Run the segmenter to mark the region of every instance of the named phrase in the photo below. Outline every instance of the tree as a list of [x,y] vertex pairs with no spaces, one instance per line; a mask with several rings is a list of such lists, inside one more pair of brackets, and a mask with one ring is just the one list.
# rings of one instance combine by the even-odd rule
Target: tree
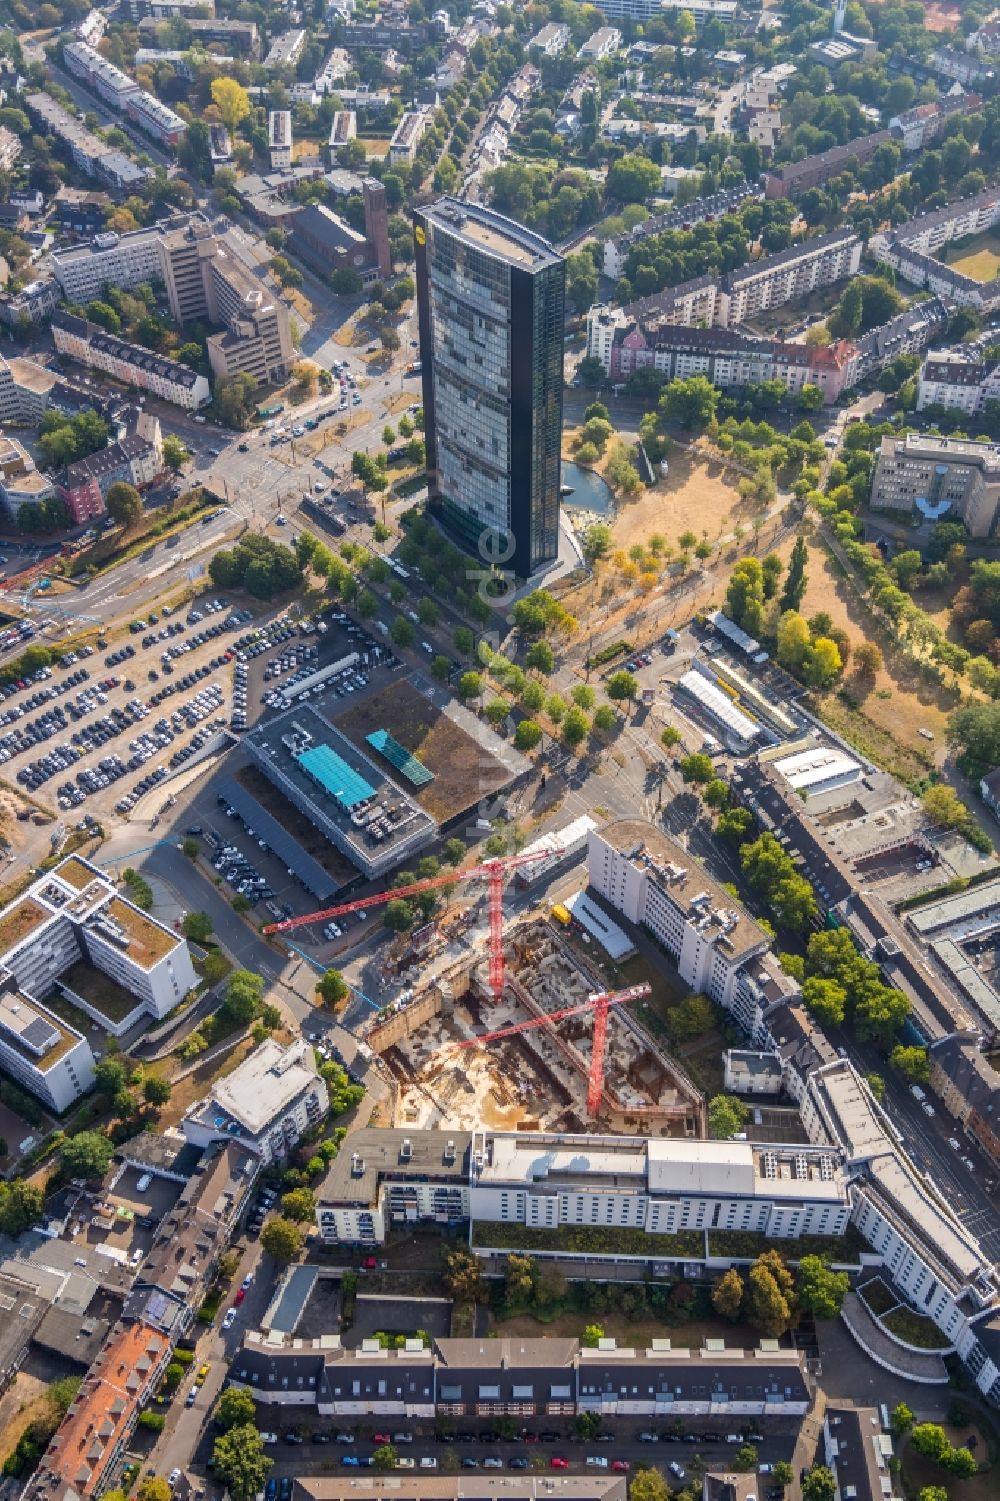
[[569,747],[573,748],[580,744],[586,736],[589,728],[589,720],[583,710],[577,706],[573,706],[566,712],[561,725],[561,736],[564,743]]
[[779,1460],[774,1463],[772,1471],[772,1478],[775,1484],[785,1487],[792,1483],[794,1475],[791,1464],[787,1461],[783,1460]]
[[607,680],[605,690],[608,698],[614,702],[636,699],[638,691],[638,681],[633,674],[625,670],[621,670],[611,675]]
[[99,1093],[106,1095],[113,1096],[117,1094],[127,1086],[128,1074],[125,1064],[119,1057],[108,1057],[100,1061],[95,1068],[95,1086]]
[[897,1045],[892,1050],[889,1061],[891,1066],[903,1075],[909,1084],[923,1085],[929,1083],[930,1073],[929,1056],[926,1047]]
[[743,1472],[756,1471],[759,1459],[758,1449],[752,1443],[747,1443],[740,1446],[736,1451],[733,1458],[734,1470]]
[[830,1319],[838,1316],[849,1287],[849,1276],[845,1273],[834,1272],[822,1258],[811,1254],[800,1258],[798,1276],[798,1301],[802,1307],[812,1312],[814,1317],[820,1319]]
[[526,656],[526,664],[529,669],[536,671],[544,676],[548,676],[553,672],[555,665],[555,656],[551,646],[546,640],[538,640],[532,644]]
[[803,1002],[811,1016],[822,1026],[840,1025],[844,1021],[846,1000],[846,990],[834,980],[815,976],[811,976],[803,982],[802,991]]
[[962,829],[968,826],[971,820],[969,812],[964,803],[952,787],[945,784],[938,784],[929,788],[923,795],[921,800],[924,811],[938,827],[949,829]]
[[249,1423],[235,1426],[215,1439],[212,1455],[213,1470],[225,1483],[234,1501],[249,1501],[263,1491],[273,1462],[265,1455],[262,1437],[256,1427]]
[[302,1248],[302,1237],[297,1225],[289,1220],[281,1217],[276,1217],[269,1220],[265,1225],[261,1235],[261,1246],[275,1261],[286,1263],[294,1259]]
[[173,434],[167,434],[162,441],[163,458],[166,467],[174,473],[178,473],[190,457],[190,454],[182,440]]
[[726,613],[734,622],[751,635],[759,635],[764,623],[764,576],[761,564],[754,558],[745,558],[738,561],[732,571],[726,593]]
[[709,755],[702,753],[695,753],[682,758],[679,763],[679,768],[684,782],[697,785],[703,785],[711,782],[714,777],[714,765]]
[[224,1433],[235,1427],[254,1424],[256,1415],[253,1397],[246,1388],[228,1387],[222,1392],[213,1416],[216,1424]]
[[524,751],[533,749],[539,744],[543,733],[539,725],[533,719],[524,719],[519,722],[515,730],[514,739],[515,748]]
[[209,938],[213,929],[212,919],[205,911],[194,910],[185,913],[181,926],[184,937],[193,942],[203,945]]
[[9,1182],[0,1182],[0,1232],[15,1237],[34,1224],[41,1218],[44,1206],[44,1196],[41,1188],[22,1179],[15,1178]]
[[674,379],[665,388],[659,400],[659,409],[664,418],[679,423],[686,431],[703,431],[710,426],[716,415],[720,392],[704,375],[696,375],[691,377]]
[[484,1292],[485,1287],[480,1259],[463,1247],[457,1247],[444,1255],[444,1281],[447,1288],[457,1303],[474,1303],[479,1301]]
[[394,644],[404,649],[410,647],[415,639],[415,631],[411,622],[402,615],[398,615],[393,621],[390,634]]
[[395,1470],[398,1463],[398,1451],[392,1444],[383,1444],[374,1450],[372,1458],[374,1468],[383,1471]]
[[296,1223],[315,1220],[316,1204],[315,1196],[308,1187],[300,1187],[291,1190],[283,1195],[281,1199],[281,1205],[282,1213],[286,1220]]
[[942,1467],[960,1479],[969,1478],[978,1473],[979,1469],[978,1462],[969,1448],[963,1446],[951,1449],[940,1461]]
[[912,1427],[910,1441],[917,1452],[935,1461],[940,1461],[943,1455],[950,1451],[951,1446],[941,1425],[926,1422]]
[[670,1501],[671,1492],[662,1473],[658,1469],[642,1467],[635,1470],[632,1475],[628,1489],[630,1501]]
[[254,1020],[258,1015],[263,995],[264,984],[262,976],[254,972],[243,969],[231,972],[223,1009],[227,1017],[238,1025],[245,1025]]
[[734,1096],[720,1094],[713,1097],[708,1103],[708,1117],[710,1134],[714,1139],[726,1140],[730,1139],[742,1131],[748,1117],[749,1112],[745,1104]]
[[661,181],[659,167],[647,157],[636,153],[626,153],[608,168],[606,183],[606,196],[623,203],[644,203],[660,189]]
[[[136,1491],[136,1501],[170,1501],[172,1491],[167,1481],[162,1477],[148,1474],[138,1485]],[[105,1492],[106,1497],[111,1493]]]
[[735,1323],[741,1315],[745,1290],[743,1278],[735,1267],[730,1267],[714,1285],[712,1291],[712,1303],[717,1313]]
[[723,779],[714,776],[703,789],[702,796],[707,806],[716,810],[721,810],[729,800],[730,794],[730,788],[727,782]]
[[776,654],[779,664],[792,672],[798,672],[802,666],[811,643],[809,627],[801,614],[794,610],[787,610],[780,618],[778,623],[776,645]]
[[808,552],[804,538],[799,535],[794,545],[789,562],[788,571],[780,599],[780,607],[782,611],[798,611],[805,593],[807,582],[805,568],[808,557]]
[[805,653],[802,664],[802,676],[809,686],[818,689],[823,689],[830,686],[843,669],[843,663],[838,646],[834,641],[826,637],[819,637],[811,642]]
[[457,686],[457,692],[460,697],[467,700],[479,697],[483,691],[484,684],[482,675],[473,671],[467,671],[460,676]]
[[212,99],[218,110],[223,122],[232,132],[251,112],[250,98],[245,89],[233,78],[220,77],[213,80],[210,87]]
[[109,487],[105,500],[107,512],[113,521],[127,530],[138,522],[142,515],[143,508],[141,498],[138,492],[132,485],[122,482],[116,482]]
[[395,898],[386,904],[383,917],[384,925],[392,931],[405,932],[411,928],[414,920],[412,911],[406,900],[399,898]]
[[801,1489],[802,1501],[835,1501],[837,1490],[836,1480],[831,1470],[825,1464],[813,1468],[806,1474]]
[[595,1323],[586,1326],[580,1343],[586,1348],[598,1348],[602,1339],[605,1337],[605,1331],[603,1326]]
[[[602,523],[595,523],[589,527],[583,539],[582,545],[584,556],[588,562],[594,563],[605,557],[611,549],[612,539],[612,533],[610,527]],[[582,450],[576,456],[580,458]]]
[[858,645],[853,654],[855,670],[859,676],[874,677],[883,665],[882,652],[876,644],[866,641]]
[[213,405],[221,423],[237,430],[245,429],[252,417],[256,407],[257,382],[248,372],[239,371],[230,376],[224,377],[215,382],[213,394]]
[[908,1020],[912,1008],[905,994],[877,981],[863,986],[854,1003],[853,1022],[857,1036],[862,1040],[874,1039],[886,1048]]
[[330,278],[330,284],[333,292],[346,296],[359,294],[363,288],[363,281],[360,273],[351,267],[342,267],[333,272]]
[[161,1108],[168,1103],[172,1092],[172,1086],[169,1080],[159,1075],[148,1075],[143,1079],[142,1092],[144,1100],[149,1104],[157,1108]]
[[332,1008],[341,1004],[346,998],[349,993],[349,988],[340,971],[329,967],[320,978],[316,987],[317,993],[322,1003]]
[[65,1174],[70,1178],[94,1179],[102,1177],[109,1167],[114,1151],[113,1145],[107,1136],[97,1131],[84,1131],[66,1140],[61,1149],[62,1163]]
[[934,1485],[928,1485],[921,1488],[918,1494],[917,1501],[949,1501],[948,1493],[945,1487]]

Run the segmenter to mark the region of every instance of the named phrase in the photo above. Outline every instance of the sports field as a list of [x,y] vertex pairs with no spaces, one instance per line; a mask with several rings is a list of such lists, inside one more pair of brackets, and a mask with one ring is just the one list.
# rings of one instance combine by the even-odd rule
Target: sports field
[[974,238],[957,253],[946,255],[947,263],[959,272],[973,279],[983,283],[991,281],[1000,274],[1000,236],[987,232]]

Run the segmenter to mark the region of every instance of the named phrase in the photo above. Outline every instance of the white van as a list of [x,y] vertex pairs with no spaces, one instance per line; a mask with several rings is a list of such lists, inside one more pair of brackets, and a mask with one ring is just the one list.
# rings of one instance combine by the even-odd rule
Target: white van
[[141,1194],[147,1191],[152,1181],[152,1173],[144,1173],[138,1180],[136,1186],[136,1191]]

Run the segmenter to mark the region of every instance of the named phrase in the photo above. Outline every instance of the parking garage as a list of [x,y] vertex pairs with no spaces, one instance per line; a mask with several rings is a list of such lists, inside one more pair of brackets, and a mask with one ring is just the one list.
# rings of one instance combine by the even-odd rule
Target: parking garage
[[321,902],[333,897],[340,887],[314,858],[307,853],[293,836],[233,777],[221,776],[214,785],[220,802],[233,808],[248,830],[252,829],[258,840],[262,840],[277,859],[284,863],[288,872]]

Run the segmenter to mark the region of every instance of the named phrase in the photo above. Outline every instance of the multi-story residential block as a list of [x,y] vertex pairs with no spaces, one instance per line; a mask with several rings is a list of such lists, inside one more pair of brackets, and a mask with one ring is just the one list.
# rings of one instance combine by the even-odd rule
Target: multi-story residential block
[[[233,1362],[232,1377],[262,1403],[315,1407],[319,1416],[346,1419],[362,1416],[417,1418],[570,1416],[592,1411],[610,1417],[724,1415],[802,1416],[809,1409],[811,1390],[804,1354],[789,1350],[669,1349],[669,1341],[658,1342],[656,1349],[618,1348],[614,1340],[603,1341],[600,1349],[583,1349],[574,1338],[437,1339],[430,1350],[411,1340],[403,1350],[380,1351],[372,1340],[355,1349],[326,1349],[321,1341],[280,1341],[250,1332]],[[476,1497],[530,1501],[518,1478],[495,1482],[487,1475],[475,1485]],[[300,1499],[338,1496],[351,1501],[348,1491],[322,1479],[300,1483]],[[590,1480],[573,1477],[572,1501],[593,1495]],[[545,1492],[558,1500],[561,1481],[545,1479]],[[421,1480],[408,1481],[407,1493],[420,1499]],[[433,1501],[450,1495],[436,1480]]]
[[103,36],[107,25],[107,18],[103,12],[98,9],[91,9],[81,22],[74,28],[77,39],[95,48]]
[[760,313],[806,296],[813,291],[858,273],[861,259],[861,240],[851,229],[845,228],[797,243],[785,250],[719,276],[704,275],[627,305],[625,315],[644,323],[663,322],[681,325],[731,329]]
[[988,282],[979,281],[936,258],[939,251],[951,241],[987,231],[1000,222],[1000,192],[989,189],[972,197],[955,201],[896,228],[878,234],[870,241],[872,254],[895,269],[907,280],[953,302],[982,311],[991,311],[1000,305],[1000,276]]
[[811,188],[821,186],[832,177],[848,169],[856,169],[870,160],[881,146],[890,143],[896,138],[891,130],[880,130],[796,162],[769,169],[764,174],[765,195],[768,199],[781,198],[797,198]]
[[329,140],[330,151],[335,155],[339,148],[357,137],[357,113],[353,110],[337,110],[332,119]]
[[901,142],[904,150],[914,152],[924,149],[936,138],[948,120],[958,114],[965,115],[981,107],[982,101],[978,95],[959,93],[917,106],[889,120],[890,129]]
[[[161,1018],[197,983],[186,942],[117,894],[114,884],[95,867],[73,855],[33,883],[23,895],[0,911],[0,972],[4,992],[0,1022],[0,1060],[23,1084],[60,1111],[93,1083],[93,1060],[86,1039],[45,1008],[45,998],[60,989],[75,1005],[118,1036],[132,1027],[145,1015]],[[107,981],[115,982],[112,996]]]
[[52,497],[55,493],[52,481],[38,471],[32,457],[19,442],[0,432],[0,500],[9,521],[17,524],[22,506],[34,506]]
[[186,1183],[177,1202],[161,1222],[119,1320],[113,1325],[23,1494],[31,1501],[92,1501],[103,1493],[124,1456],[142,1411],[150,1405],[177,1343],[190,1328],[259,1174],[260,1163],[235,1142],[207,1150]]
[[104,329],[72,314],[58,311],[52,317],[53,341],[57,350],[86,365],[103,370],[125,384],[154,395],[188,410],[196,410],[211,400],[211,392],[208,380],[190,367],[108,334]]
[[270,71],[281,67],[295,67],[304,49],[308,35],[303,29],[293,29],[279,35],[272,40],[270,48],[264,60],[263,66]]
[[268,118],[270,163],[273,171],[291,167],[292,163],[293,144],[291,111],[287,110],[271,110]]
[[286,1047],[269,1038],[229,1075],[214,1082],[210,1095],[188,1111],[180,1124],[187,1140],[202,1148],[216,1142],[234,1141],[267,1164],[284,1160],[304,1134],[320,1123],[329,1105],[326,1083],[318,1076],[312,1047],[301,1038]]
[[114,109],[120,112],[124,111],[127,97],[139,90],[139,84],[91,47],[81,42],[71,42],[63,47],[63,62],[68,72],[84,81],[94,92]]
[[317,1225],[324,1240],[337,1244],[382,1244],[391,1226],[416,1221],[456,1224],[469,1220],[471,1132],[387,1131],[370,1129],[354,1133],[351,1152],[336,1158],[317,1193]]
[[763,381],[781,380],[790,393],[797,394],[807,385],[814,385],[822,391],[824,402],[831,404],[856,381],[857,347],[844,339],[822,348],[777,339],[755,338],[732,329],[703,329],[657,322],[646,326],[619,321],[608,340],[601,309],[592,309],[588,324],[588,353],[607,353],[606,373],[613,384],[624,383],[638,370],[651,367],[670,379],[702,374],[719,388],[737,387]]
[[927,355],[921,372],[918,391],[917,410],[923,410],[929,406],[941,406],[973,416],[982,411],[986,402],[1000,400],[1000,360],[971,359],[957,353],[941,352]]
[[469,549],[479,554],[484,533],[494,535],[493,561],[526,578],[558,557],[565,261],[544,238],[490,210],[447,197],[415,212],[417,288],[430,503]]
[[550,22],[544,25],[530,40],[528,44],[529,49],[536,49],[546,57],[556,57],[569,46],[571,38],[570,30],[568,26],[561,24]]
[[389,146],[389,160],[394,165],[411,164],[415,161],[418,146],[426,131],[429,121],[428,111],[420,109],[406,111],[399,120]]
[[980,780],[980,794],[986,804],[995,815],[1000,817],[1000,770],[993,770]]
[[29,359],[14,357],[9,360],[0,358],[0,425],[35,425],[40,421],[49,405],[51,395],[58,382],[55,372]]
[[177,18],[190,22],[195,18],[208,16],[212,17],[215,13],[215,0],[124,0],[123,13],[131,20],[140,22],[147,17],[157,24],[163,20]]
[[578,58],[585,61],[597,62],[616,53],[621,48],[621,32],[615,27],[601,27],[593,33],[578,51]]
[[684,4],[682,0],[602,0],[599,9],[607,18],[637,21],[646,21],[654,17],[676,16],[682,10],[692,15],[699,32],[709,19],[717,19],[725,23],[734,21],[740,8],[736,0],[696,0],[691,4]]
[[963,521],[973,537],[991,536],[995,528],[1000,497],[1000,446],[991,443],[942,438],[911,433],[900,439],[882,438],[872,483],[871,504],[874,508],[901,512],[933,521],[950,514]]
[[229,133],[225,126],[221,124],[215,123],[210,125],[210,148],[213,165],[224,165],[232,161],[232,146]]
[[[254,60],[260,57],[260,40],[257,23],[252,21],[195,17],[190,19],[185,18],[185,23],[191,34],[192,44],[196,46],[218,45],[236,51]],[[139,22],[139,38],[147,38],[154,42],[161,22],[158,18],[148,16]]]
[[996,1169],[1000,1169],[1000,1076],[981,1051],[978,1034],[954,1034],[932,1044],[928,1053],[930,1064],[930,1087],[938,1096],[948,1111],[966,1130]]
[[57,493],[66,503],[73,519],[77,524],[104,516],[106,495],[113,484],[124,482],[142,490],[163,472],[162,443],[159,422],[155,416],[135,409],[130,415],[128,429],[106,448],[72,463],[59,473],[56,480]]
[[126,115],[144,132],[165,145],[174,146],[179,142],[187,127],[186,122],[178,115],[154,96],[140,89],[126,100]]
[[157,279],[161,274],[160,242],[164,233],[163,223],[122,234],[108,231],[95,235],[91,242],[52,251],[50,256],[53,272],[66,300],[76,304],[85,304],[97,297],[108,285],[128,290],[142,283]]
[[826,1407],[823,1419],[823,1437],[824,1459],[835,1477],[837,1496],[854,1501],[897,1501],[898,1493],[894,1482],[892,1437],[883,1429],[880,1413],[875,1407],[868,1407],[831,1404]]
[[693,868],[684,851],[653,825],[639,820],[624,820],[590,833],[588,847],[589,884],[610,906],[636,925],[647,927],[676,961],[682,982],[733,1012],[749,1032],[759,987],[757,976],[771,944],[765,931],[699,867]]
[[340,93],[337,85],[344,81],[354,66],[349,53],[342,47],[334,47],[314,79],[314,90],[322,96],[332,92]]
[[68,150],[76,166],[87,175],[105,181],[114,189],[125,193],[133,191],[152,176],[152,169],[140,166],[121,150],[113,149],[87,129],[59,103],[47,94],[40,92],[24,96],[23,102],[29,114]]
[[23,330],[45,321],[59,303],[61,292],[58,282],[50,277],[44,277],[27,284],[14,294],[0,293],[0,322],[13,329]]
[[13,168],[21,153],[22,145],[20,140],[15,134],[5,127],[0,127],[0,170],[9,171]]
[[946,329],[949,319],[948,309],[937,296],[917,302],[885,323],[859,336],[856,342],[858,353],[857,379],[862,380],[884,369],[897,355],[919,352],[925,349],[931,340]]

